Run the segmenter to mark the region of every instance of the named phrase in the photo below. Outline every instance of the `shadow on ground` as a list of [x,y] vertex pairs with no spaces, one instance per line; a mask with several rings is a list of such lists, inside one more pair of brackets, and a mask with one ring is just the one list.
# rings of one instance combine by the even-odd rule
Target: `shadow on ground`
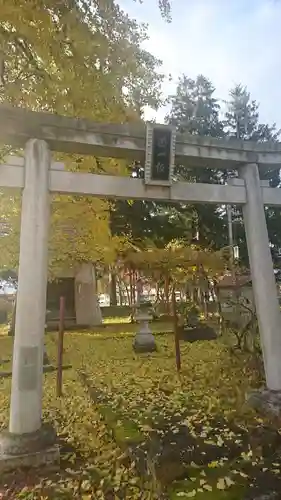
[[[188,412],[184,415],[168,414],[158,420],[154,418],[142,426],[122,415],[122,411],[113,410],[108,395],[93,385],[85,372],[79,372],[82,383],[86,386],[92,400],[99,410],[118,445],[126,452],[124,456],[124,465],[129,466],[130,462],[135,464],[138,475],[157,483],[160,491],[172,499],[196,496],[196,498],[221,500],[225,498],[231,500],[276,500],[281,498],[281,437],[278,431],[264,425],[247,429],[226,420],[225,416],[199,416]],[[161,406],[152,409],[153,415],[162,415]],[[184,496],[184,491],[190,492]]]

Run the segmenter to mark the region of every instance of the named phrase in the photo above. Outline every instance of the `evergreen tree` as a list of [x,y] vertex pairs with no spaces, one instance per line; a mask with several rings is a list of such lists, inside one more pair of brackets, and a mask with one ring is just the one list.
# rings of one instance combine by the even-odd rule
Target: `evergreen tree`
[[[259,106],[257,102],[251,99],[251,96],[246,87],[239,84],[229,91],[229,100],[227,103],[227,110],[225,114],[225,120],[224,124],[227,135],[234,138],[258,142],[270,141],[274,142],[278,140],[280,133],[276,128],[275,124],[271,125],[265,124],[259,122]],[[278,231],[278,227],[281,227],[280,209],[270,208],[266,208],[266,214],[270,241],[272,245],[272,253],[275,261],[279,248],[281,248],[281,230]],[[234,206],[234,211],[235,215],[233,219],[234,236],[235,242],[239,247],[241,260],[247,265],[248,259],[242,212],[240,208]],[[263,170],[260,173],[261,179],[267,179],[272,187],[277,187],[280,183],[280,177],[279,170]]]
[[220,119],[219,115],[220,111],[220,106],[217,100],[214,96],[215,89],[210,81],[201,74],[194,80],[184,75],[179,78],[175,96],[171,96],[171,111],[167,117],[167,121],[171,124],[175,125],[180,133],[187,133],[201,136],[224,137],[223,124]]
[[276,125],[269,126],[268,124],[259,123],[259,106],[257,102],[251,99],[251,96],[246,87],[244,87],[240,84],[237,84],[230,90],[229,95],[230,99],[227,103],[227,111],[225,115],[225,129],[227,136],[245,140],[249,140],[258,142],[271,141],[277,141],[279,136],[279,131],[276,130]]
[[[279,132],[274,125],[259,123],[259,106],[256,101],[252,100],[247,88],[237,84],[229,93],[229,98],[224,118],[218,100],[214,97],[215,90],[211,82],[201,74],[194,80],[184,75],[179,80],[175,94],[170,98],[171,110],[166,118],[166,122],[175,125],[179,133],[213,137],[259,141],[278,141]],[[138,243],[146,238],[152,239],[158,247],[164,246],[174,239],[183,239],[187,242],[196,240],[201,246],[216,249],[228,244],[228,232],[225,212],[221,206],[206,205],[176,204],[167,204],[155,202],[136,201],[136,202],[121,202],[113,217],[115,228],[118,234],[126,232],[132,235],[133,240]],[[178,179],[191,182],[221,183],[226,181],[228,175],[233,173],[210,168],[195,168],[185,165],[177,164],[175,171]],[[281,247],[281,211],[273,208],[267,208],[266,212],[271,245],[275,257]],[[234,231],[235,243],[239,245],[241,261],[244,265],[248,265],[248,259],[242,214],[240,207],[233,207],[234,219]],[[271,186],[279,186],[280,181],[279,170],[263,170],[260,178],[269,180]],[[143,168],[138,164],[134,169],[134,176],[143,177]]]
[[[200,74],[195,80],[184,75],[179,78],[175,96],[171,96],[171,110],[166,119],[167,123],[175,125],[178,131],[183,134],[188,133],[194,135],[215,137],[220,138],[224,138],[224,125],[220,118],[220,106],[218,101],[214,96],[215,89],[210,80]],[[219,214],[219,207],[215,206],[199,205],[193,206],[189,205],[187,210],[192,213],[193,227],[193,237],[197,240],[200,245],[214,249],[223,246],[226,242],[225,232],[223,226],[223,221]],[[222,178],[222,172],[215,169],[207,168],[194,168],[177,164],[175,172],[180,179],[192,182],[220,183]]]
[[[165,246],[174,240],[180,240],[191,241],[192,237],[193,216],[191,211],[186,211],[186,205],[177,203],[166,203],[154,201],[140,200],[117,200],[112,207],[111,212],[111,231],[114,236],[121,236],[125,235],[130,237],[131,241],[139,247],[144,246],[146,240],[152,241],[155,246],[161,248]],[[132,177],[137,178],[144,178],[144,168],[139,162],[135,162],[129,171]]]
[[[100,0],[93,8],[87,0],[66,0],[59,2],[52,0],[38,0],[34,3],[23,0],[0,0],[0,103],[8,103],[38,111],[45,111],[65,115],[86,118],[96,121],[115,122],[140,121],[136,106],[154,105],[159,102],[161,78],[158,71],[159,61],[141,47],[147,36],[146,28],[132,20],[121,10],[114,0]],[[112,238],[109,225],[109,201],[90,197],[58,195],[52,197],[52,211],[49,250],[50,269],[56,274],[64,267],[73,265],[78,261],[96,262],[105,258],[112,259],[118,245],[118,238]],[[1,225],[0,230],[0,267],[16,268],[18,263],[20,223],[20,196],[1,188],[0,195]],[[59,156],[67,168],[87,172],[124,173],[126,162],[113,159],[64,154]]]

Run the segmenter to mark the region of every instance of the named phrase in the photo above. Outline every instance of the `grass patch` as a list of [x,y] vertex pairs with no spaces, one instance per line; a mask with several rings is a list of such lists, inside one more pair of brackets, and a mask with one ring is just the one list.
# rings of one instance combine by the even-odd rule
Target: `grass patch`
[[[128,321],[123,321],[124,318],[108,318],[103,321],[102,327],[94,327],[89,331],[80,332],[76,332],[76,334],[86,335],[90,335],[104,339],[108,338],[109,339],[116,338],[117,334],[119,339],[127,336],[131,337],[135,335],[139,328],[139,325],[135,323],[133,324]],[[163,321],[155,321],[150,324],[150,328],[154,334],[163,334],[168,332],[173,333],[173,326]],[[75,332],[71,333],[75,334]]]
[[[269,422],[255,415],[244,403],[246,391],[262,384],[259,374],[250,364],[246,355],[234,356],[220,341],[189,344],[182,343],[182,372],[179,376],[175,370],[173,335],[157,335],[158,351],[150,355],[136,355],[132,348],[132,339],[127,329],[130,325],[123,325],[123,334],[110,332],[81,333],[75,332],[65,334],[64,363],[73,367],[63,373],[63,398],[59,399],[55,396],[56,373],[44,374],[44,418],[55,425],[62,448],[62,460],[60,469],[52,468],[8,474],[0,478],[0,493],[3,499],[22,498],[26,500],[59,499],[146,499],[161,498],[171,499],[190,498],[212,500],[242,500],[249,489],[281,488],[279,479],[281,467],[280,436]],[[1,428],[7,425],[9,407],[10,379],[0,379]],[[56,364],[57,334],[49,332],[46,336],[47,352],[52,364]],[[12,338],[0,336],[1,358],[11,358]],[[165,329],[165,325],[160,325],[159,333]]]

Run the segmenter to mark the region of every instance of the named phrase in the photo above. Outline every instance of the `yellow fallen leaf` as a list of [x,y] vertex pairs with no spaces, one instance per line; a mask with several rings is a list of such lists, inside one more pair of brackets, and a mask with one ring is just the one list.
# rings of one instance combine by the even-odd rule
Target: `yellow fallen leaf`
[[194,462],[192,461],[190,465],[190,466],[194,468],[198,468],[198,465]]
[[224,478],[224,479],[227,486],[229,487],[235,484],[235,483],[231,478],[227,477]]
[[214,468],[218,467],[218,461],[213,461],[208,464],[208,468]]
[[217,445],[221,447],[222,446],[224,445],[224,442],[220,436],[219,437],[217,441]]
[[141,430],[144,432],[149,432],[153,431],[152,427],[151,427],[148,425],[143,425],[142,427],[141,425]]
[[224,479],[225,478],[220,478],[218,481],[216,487],[217,485],[217,489],[221,490],[225,490],[226,489],[226,485]]
[[240,476],[244,478],[248,478],[248,475],[244,473],[241,471],[239,471]]
[[212,491],[212,486],[208,484],[204,484],[203,487],[204,489],[208,491]]
[[193,490],[192,491],[187,493],[186,495],[188,498],[192,498],[196,496],[196,492],[197,493],[195,489]]

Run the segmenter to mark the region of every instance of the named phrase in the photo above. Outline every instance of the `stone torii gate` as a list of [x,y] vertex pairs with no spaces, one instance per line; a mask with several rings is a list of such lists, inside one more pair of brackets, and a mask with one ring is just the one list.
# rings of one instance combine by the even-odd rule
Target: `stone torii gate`
[[[199,203],[230,204],[242,205],[256,307],[262,344],[268,398],[276,391],[281,391],[281,333],[280,314],[264,210],[264,205],[281,207],[281,189],[269,188],[267,184],[260,181],[259,169],[281,169],[281,144],[228,141],[177,135],[171,128],[159,125],[148,125],[146,131],[144,125],[108,125],[9,107],[0,106],[0,141],[5,144],[24,149],[24,162],[15,157],[0,166],[0,186],[22,189],[22,201],[19,275],[13,361],[9,430],[0,434],[0,468],[34,464],[58,458],[58,449],[54,446],[55,434],[41,425],[43,348],[46,300],[49,218],[51,193],[82,194],[106,198],[145,199]],[[144,180],[125,177],[63,171],[51,162],[51,151],[83,154],[146,161]],[[173,164],[175,156],[178,162],[200,168],[236,169],[240,175],[229,185],[199,184],[173,181]]]

